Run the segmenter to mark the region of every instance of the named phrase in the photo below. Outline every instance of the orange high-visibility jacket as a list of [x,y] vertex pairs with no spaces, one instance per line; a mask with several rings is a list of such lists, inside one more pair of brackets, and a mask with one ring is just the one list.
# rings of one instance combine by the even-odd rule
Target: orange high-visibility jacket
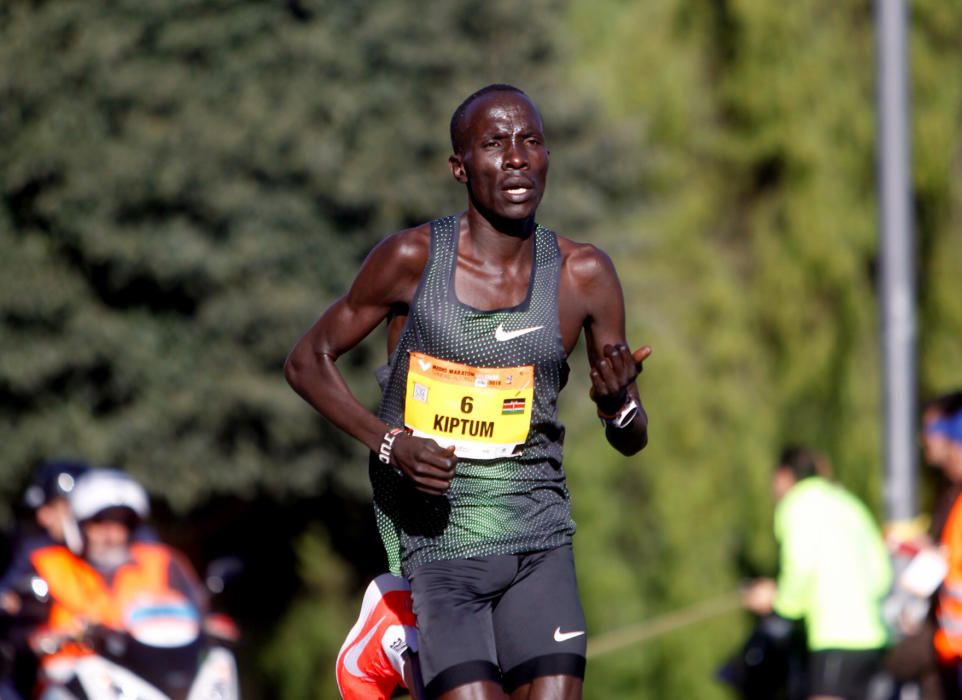
[[939,659],[944,662],[962,658],[962,494],[953,504],[942,532],[941,543],[948,559],[948,571],[937,596],[936,614],[938,625],[934,638],[934,643]]
[[[30,556],[37,573],[48,583],[51,600],[51,608],[47,625],[49,631],[70,634],[81,632],[85,623],[99,624],[116,629],[124,629],[124,611],[139,599],[168,597],[175,592],[170,585],[170,570],[175,561],[174,552],[163,544],[134,543],[130,548],[131,559],[116,570],[109,584],[103,575],[64,546],[52,546],[39,549]],[[67,654],[74,655],[87,652],[72,648]]]

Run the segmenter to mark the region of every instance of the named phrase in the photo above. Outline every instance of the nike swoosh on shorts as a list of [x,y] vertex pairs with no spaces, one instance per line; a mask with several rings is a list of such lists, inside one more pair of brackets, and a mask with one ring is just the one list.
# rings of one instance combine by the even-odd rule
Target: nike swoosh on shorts
[[585,634],[584,630],[580,631],[561,632],[560,627],[556,627],[553,637],[556,642],[563,642],[580,636]]

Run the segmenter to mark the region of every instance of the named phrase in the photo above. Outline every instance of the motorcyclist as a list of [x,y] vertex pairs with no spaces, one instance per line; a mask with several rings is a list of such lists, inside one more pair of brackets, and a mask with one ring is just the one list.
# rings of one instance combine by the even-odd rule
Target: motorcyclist
[[91,469],[87,463],[77,460],[52,460],[41,463],[36,469],[30,484],[24,493],[24,504],[32,510],[39,531],[18,539],[8,568],[0,579],[0,607],[9,614],[17,614],[21,602],[16,590],[21,580],[33,571],[30,559],[33,552],[47,546],[64,544],[69,518],[69,505],[67,497],[72,492],[78,478]]
[[38,575],[48,584],[51,604],[47,623],[35,636],[37,649],[44,654],[42,683],[59,683],[68,677],[76,659],[94,653],[84,634],[95,627],[128,632],[138,618],[133,612],[140,606],[173,602],[190,607],[200,620],[207,608],[206,594],[186,560],[174,550],[160,543],[137,541],[131,536],[149,513],[148,496],[142,486],[125,473],[109,469],[93,469],[80,477],[69,495],[70,517],[67,522],[68,543],[72,528],[77,532],[76,545],[45,548],[34,555],[32,563]]
[[68,495],[73,489],[78,478],[91,468],[86,462],[72,459],[57,459],[43,462],[38,465],[24,494],[24,504],[32,513],[37,529],[29,529],[15,538],[8,567],[0,579],[0,609],[4,615],[4,625],[1,655],[4,664],[0,668],[0,700],[18,700],[28,694],[36,674],[36,660],[26,645],[26,638],[37,621],[29,610],[24,611],[23,590],[34,570],[31,557],[45,548],[63,544],[69,515]]

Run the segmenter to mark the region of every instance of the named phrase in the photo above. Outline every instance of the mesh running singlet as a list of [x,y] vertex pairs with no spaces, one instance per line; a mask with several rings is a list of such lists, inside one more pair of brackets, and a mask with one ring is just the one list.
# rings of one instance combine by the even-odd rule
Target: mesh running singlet
[[[523,416],[528,435],[515,448],[494,447],[498,454],[477,458],[460,456],[449,492],[439,497],[417,492],[411,482],[371,454],[370,469],[378,525],[392,572],[409,573],[424,563],[444,559],[541,551],[569,542],[576,526],[570,516],[569,495],[561,462],[564,428],[557,420],[557,397],[569,373],[560,333],[558,295],[561,256],[554,233],[538,226],[534,235],[534,257],[527,298],[517,307],[481,312],[457,300],[454,285],[459,229],[458,217],[452,216],[431,222],[430,255],[395,351],[381,373],[383,394],[378,416],[390,425],[405,426],[406,402],[429,402],[446,389],[422,383],[417,372],[433,365],[442,365],[443,377],[459,373],[459,365],[471,368],[506,368],[533,367],[533,393],[530,368],[527,375],[527,393],[506,391],[486,400],[487,414],[473,410],[470,395],[452,410],[429,413],[425,425],[436,434],[469,440],[483,452],[497,438],[493,426]],[[471,375],[474,385],[518,386],[520,373],[500,371]]]

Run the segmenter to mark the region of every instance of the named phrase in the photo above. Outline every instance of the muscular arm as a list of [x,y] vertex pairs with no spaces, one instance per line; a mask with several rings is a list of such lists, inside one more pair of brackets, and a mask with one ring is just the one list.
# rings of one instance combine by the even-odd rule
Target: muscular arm
[[[394,234],[377,245],[362,265],[349,291],[331,305],[295,345],[284,364],[285,377],[293,389],[331,423],[376,453],[386,432],[394,426],[388,426],[359,402],[351,391],[336,365],[338,357],[357,345],[395,310],[406,309],[411,303],[428,256],[429,244],[429,228],[423,226]],[[395,441],[392,462],[414,481],[417,488],[434,493],[444,492],[453,474],[453,455],[430,441],[403,435]]]
[[647,428],[648,420],[637,389],[636,378],[651,350],[647,345],[632,353],[625,339],[625,306],[622,290],[613,264],[608,256],[593,246],[566,241],[562,249],[566,251],[562,277],[563,302],[562,323],[563,332],[579,320],[585,334],[587,352],[590,365],[591,394],[600,414],[615,415],[630,397],[637,403],[638,409],[630,423],[622,428],[606,425],[606,438],[621,454],[632,455],[644,448],[648,438]]

